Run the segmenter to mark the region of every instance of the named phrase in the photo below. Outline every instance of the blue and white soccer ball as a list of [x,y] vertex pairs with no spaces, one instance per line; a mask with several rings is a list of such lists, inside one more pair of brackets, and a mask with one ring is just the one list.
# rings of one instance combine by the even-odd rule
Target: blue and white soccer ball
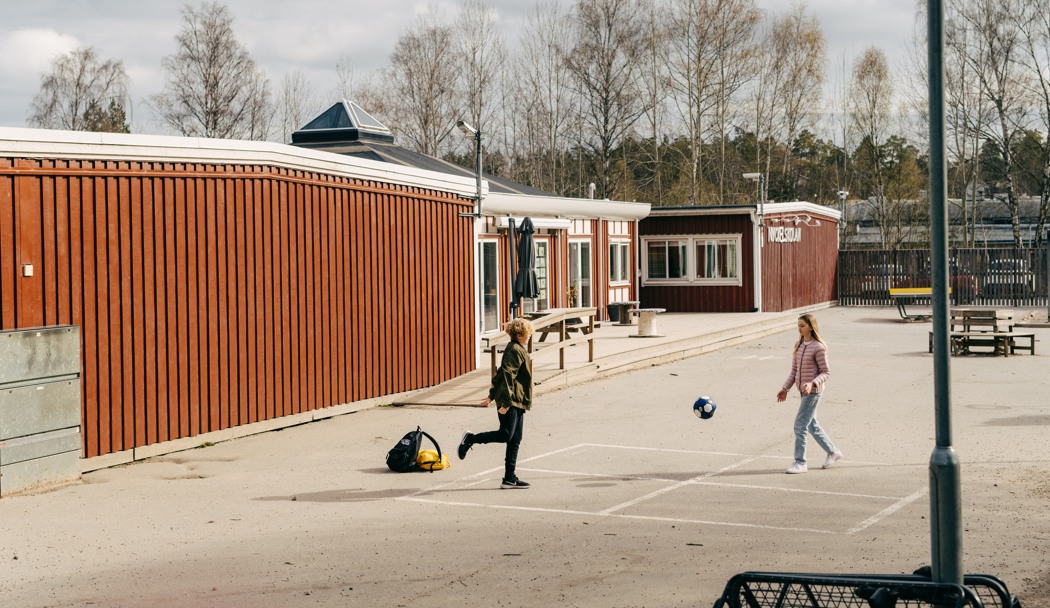
[[701,396],[693,403],[693,411],[696,416],[704,420],[711,418],[714,414],[717,407],[713,400],[707,396]]

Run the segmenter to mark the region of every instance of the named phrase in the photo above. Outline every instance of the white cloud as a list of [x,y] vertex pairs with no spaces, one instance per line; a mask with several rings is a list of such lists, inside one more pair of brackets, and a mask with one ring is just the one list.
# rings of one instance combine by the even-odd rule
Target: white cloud
[[78,47],[80,43],[75,36],[60,33],[52,29],[23,29],[10,32],[0,32],[0,78],[5,79],[11,78],[21,81],[38,78],[40,74],[48,69],[53,59]]
[[74,36],[63,34],[49,28],[28,28],[12,31],[0,31],[0,126],[25,126],[24,120],[29,104],[39,87],[40,75],[48,70],[53,59],[80,46],[79,40]]

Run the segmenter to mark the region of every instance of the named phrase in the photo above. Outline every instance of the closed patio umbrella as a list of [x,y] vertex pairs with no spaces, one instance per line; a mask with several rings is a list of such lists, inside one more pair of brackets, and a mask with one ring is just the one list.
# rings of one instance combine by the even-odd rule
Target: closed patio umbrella
[[523,221],[518,231],[519,235],[517,246],[517,272],[514,284],[514,294],[515,302],[520,298],[536,298],[539,294],[538,283],[535,270],[536,258],[533,234],[535,230],[532,220],[527,216]]

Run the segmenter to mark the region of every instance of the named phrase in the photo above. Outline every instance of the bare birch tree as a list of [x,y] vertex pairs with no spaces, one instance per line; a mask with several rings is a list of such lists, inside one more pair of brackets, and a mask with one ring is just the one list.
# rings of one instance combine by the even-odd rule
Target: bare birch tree
[[151,97],[150,103],[162,121],[181,135],[192,136],[262,140],[267,138],[273,117],[273,108],[268,78],[234,36],[233,17],[226,6],[215,3],[204,3],[199,8],[183,7],[183,28],[176,37],[177,52],[162,59],[167,81],[162,92]]
[[454,26],[458,48],[462,80],[462,90],[467,114],[464,118],[474,126],[490,133],[497,133],[494,122],[498,106],[492,101],[498,97],[499,75],[503,70],[507,55],[493,9],[478,0],[467,0],[462,3]]
[[[689,146],[689,204],[719,203],[725,199],[726,169],[725,142],[737,103],[736,95],[754,72],[754,33],[762,16],[754,0],[677,0],[673,5],[669,29],[672,33],[670,44],[669,71],[674,103],[682,120]],[[717,178],[718,193],[705,202],[703,168],[705,138],[718,141],[720,153],[713,173]]]
[[893,90],[888,64],[884,53],[875,47],[869,47],[854,65],[850,102],[851,123],[860,141],[860,145],[855,153],[854,164],[863,194],[868,197],[869,212],[882,231],[883,247],[889,246],[898,239],[894,230],[896,213],[894,208],[887,196],[885,167],[888,162],[885,145],[889,138],[891,118]]
[[128,78],[121,60],[102,60],[93,47],[80,47],[53,60],[49,71],[41,75],[40,89],[31,102],[28,123],[31,127],[80,131],[129,132],[125,113],[129,106],[128,89]]
[[279,135],[281,143],[289,143],[293,132],[305,125],[307,121],[313,118],[320,112],[325,109],[325,101],[316,95],[312,86],[306,79],[301,70],[296,70],[285,75],[282,82],[277,99],[276,110],[276,116],[280,129]]
[[386,77],[391,127],[401,138],[401,143],[423,154],[439,157],[457,119],[461,118],[460,109],[456,103],[457,59],[452,30],[449,26],[435,21],[432,15],[424,14],[418,18],[414,25],[400,36],[395,45]]
[[669,81],[666,58],[670,35],[667,25],[669,17],[662,3],[655,0],[642,0],[641,5],[643,9],[642,15],[644,31],[644,56],[643,68],[640,72],[640,80],[643,94],[646,100],[644,114],[649,131],[650,147],[643,146],[641,162],[650,166],[655,196],[653,203],[659,206],[664,204],[664,185],[662,177],[664,172],[662,140],[666,132],[666,102],[669,92]]
[[564,67],[573,42],[573,31],[569,15],[556,0],[537,3],[528,15],[521,32],[520,51],[514,70],[517,84],[508,115],[507,120],[514,122],[514,144],[520,152],[514,155],[523,163],[522,173],[535,187],[560,194],[567,194],[567,186],[564,168],[559,160],[565,149],[565,134],[573,129],[571,125],[575,114],[569,83],[570,78]]
[[1044,234],[1050,212],[1050,11],[1046,10],[1046,6],[1034,1],[1023,6],[1021,11],[1016,14],[1017,23],[1024,42],[1021,62],[1025,69],[1033,77],[1029,80],[1035,112],[1041,122],[1039,129],[1043,132],[1041,189],[1035,242],[1034,246],[1038,248],[1042,245]]
[[1014,15],[1023,12],[1023,0],[971,0],[958,7],[957,17],[972,31],[970,51],[964,55],[973,72],[977,74],[983,96],[990,106],[993,118],[982,134],[987,142],[992,143],[1001,153],[1003,181],[994,187],[1002,192],[1002,199],[1011,217],[1015,246],[1021,247],[1020,207],[1016,192],[1012,137],[1013,133],[1022,126],[1027,108],[1024,100],[1027,75],[1023,71],[1018,61],[1022,52],[1022,41]]
[[[753,79],[758,51],[754,34],[763,16],[754,0],[720,0],[716,6],[714,62],[713,134],[719,145],[716,166],[713,172],[718,190],[717,201],[721,204],[726,202],[729,183],[739,183],[739,173],[743,172],[739,166],[730,167],[727,147],[732,124],[738,123],[743,111],[740,94],[744,86]],[[730,176],[729,171],[733,170],[734,175]]]
[[[805,5],[797,5],[791,12],[776,20],[773,31],[776,69],[782,73],[782,84],[779,88],[780,93],[776,101],[783,115],[783,128],[782,139],[787,146],[791,146],[802,129],[811,125],[815,114],[813,109],[820,106],[827,62],[825,53],[826,43],[823,32],[815,16],[806,13]],[[788,174],[790,155],[785,155],[783,171]]]
[[575,46],[568,57],[567,65],[580,95],[584,110],[582,116],[587,128],[588,137],[585,143],[595,157],[594,173],[599,197],[612,197],[616,195],[616,178],[612,163],[612,151],[623,142],[644,110],[644,101],[640,93],[638,77],[643,60],[644,38],[636,0],[577,0],[574,21],[576,33]]

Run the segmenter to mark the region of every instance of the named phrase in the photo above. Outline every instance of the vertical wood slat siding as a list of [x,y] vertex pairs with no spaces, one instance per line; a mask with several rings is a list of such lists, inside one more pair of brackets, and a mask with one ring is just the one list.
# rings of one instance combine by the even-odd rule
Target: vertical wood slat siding
[[[837,223],[824,218],[819,225],[798,224],[801,231],[801,241],[785,243],[765,242],[762,253],[762,308],[764,312],[780,312],[815,304],[836,300],[836,288],[838,257]],[[767,220],[773,220],[778,216],[767,216]],[[770,221],[770,226],[777,226],[776,221]],[[795,214],[787,214],[788,219]]]
[[[52,324],[81,325],[84,456],[90,457],[263,420],[436,384],[474,369],[471,225],[459,216],[469,202],[430,191],[266,167],[88,161],[42,161],[0,158],[0,330]],[[34,263],[34,277],[21,277],[21,263]]]

